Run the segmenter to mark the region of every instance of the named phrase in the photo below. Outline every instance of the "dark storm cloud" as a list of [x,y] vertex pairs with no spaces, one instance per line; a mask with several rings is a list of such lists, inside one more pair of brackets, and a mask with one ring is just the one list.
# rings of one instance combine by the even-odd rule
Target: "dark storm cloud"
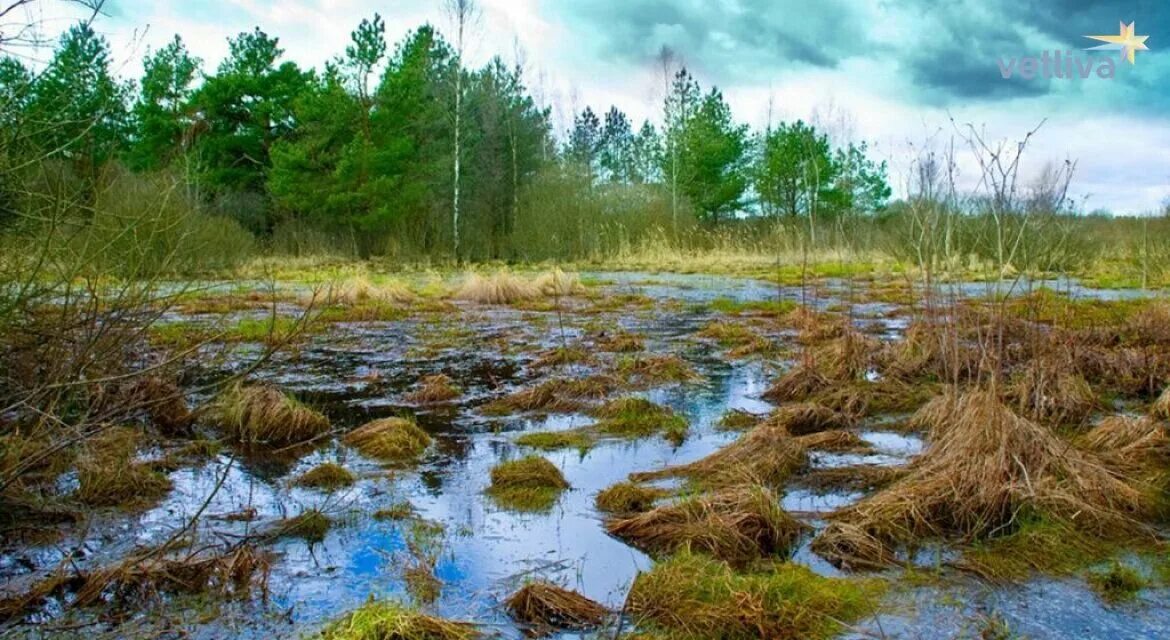
[[690,65],[703,69],[714,77],[736,81],[758,77],[760,71],[779,64],[832,67],[845,57],[864,54],[868,44],[864,28],[850,2],[843,0],[821,0],[813,11],[806,3],[770,0],[720,0],[716,2],[672,2],[665,0],[607,0],[584,2],[553,0],[549,4],[575,22],[589,25],[594,48],[598,53],[636,64],[648,62],[665,45],[682,54]]
[[550,7],[587,29],[586,47],[598,56],[637,65],[647,63],[664,44],[679,52],[687,62],[717,84],[749,83],[808,68],[836,68],[849,58],[862,58],[895,68],[913,88],[904,100],[927,104],[945,104],[955,100],[997,100],[1078,91],[1072,81],[1003,79],[997,64],[1054,49],[1080,50],[1098,43],[1083,38],[1087,34],[1116,33],[1118,21],[1137,21],[1139,35],[1150,35],[1150,52],[1140,52],[1137,68],[1127,71],[1125,93],[1144,88],[1146,102],[1161,105],[1170,102],[1170,5],[1164,0],[826,0],[720,0],[716,2],[649,0],[549,0]]

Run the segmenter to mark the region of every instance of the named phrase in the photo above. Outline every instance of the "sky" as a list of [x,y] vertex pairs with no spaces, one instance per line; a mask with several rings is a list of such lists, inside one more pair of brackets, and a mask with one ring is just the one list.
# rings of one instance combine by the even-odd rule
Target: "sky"
[[[553,109],[553,125],[561,131],[572,123],[572,114],[588,105],[600,112],[615,104],[637,121],[660,119],[664,79],[658,53],[667,46],[705,87],[719,86],[737,118],[760,129],[769,122],[801,118],[818,122],[839,142],[867,142],[875,158],[888,161],[895,194],[905,193],[914,158],[929,149],[941,151],[955,144],[960,186],[976,189],[981,172],[962,135],[974,126],[989,142],[1014,144],[1042,124],[1030,141],[1021,171],[1024,181],[1034,179],[1048,162],[1077,162],[1071,194],[1083,208],[1138,214],[1161,210],[1170,197],[1170,3],[1163,0],[497,0],[478,0],[479,14],[466,52],[470,64],[481,64],[494,55],[524,64],[526,80],[538,101]],[[227,38],[256,26],[279,38],[288,59],[317,68],[344,49],[350,33],[360,20],[380,12],[392,43],[425,22],[451,32],[442,0],[110,0],[95,27],[110,40],[121,74],[133,79],[141,73],[141,56],[180,34],[210,72],[227,53]],[[1059,50],[1092,69],[1089,78],[1019,77],[1020,59]],[[1133,23],[1149,49],[1136,52],[1133,66],[1116,51],[1084,51],[1100,43],[1084,36],[1118,34],[1120,22]],[[42,0],[36,9],[47,33],[60,32],[72,19],[63,0]],[[1115,64],[1114,78],[1100,78],[1095,71],[1109,57]],[[1005,80],[1002,70],[1010,65],[1014,74]]]

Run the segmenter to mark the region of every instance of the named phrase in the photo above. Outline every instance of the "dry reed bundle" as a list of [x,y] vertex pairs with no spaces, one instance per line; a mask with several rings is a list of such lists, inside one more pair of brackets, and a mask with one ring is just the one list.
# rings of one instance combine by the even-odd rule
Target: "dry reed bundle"
[[837,381],[856,380],[865,378],[882,344],[874,338],[862,334],[854,330],[850,329],[843,332],[841,336],[833,339],[827,343],[814,349],[812,358],[825,377]]
[[610,612],[602,605],[576,592],[545,581],[536,581],[526,585],[505,600],[505,605],[512,617],[519,622],[535,626],[538,630],[551,629],[562,629],[585,630],[600,626]]
[[905,476],[907,472],[904,467],[866,464],[854,466],[834,467],[811,470],[801,475],[798,481],[801,486],[820,491],[870,491],[884,487]]
[[399,417],[392,417],[373,421],[364,425],[345,435],[342,439],[345,443],[356,448],[364,455],[381,460],[403,462],[417,460],[432,442],[432,438],[411,419]]
[[218,400],[215,409],[218,423],[234,441],[247,445],[258,445],[285,446],[308,441],[328,431],[331,425],[326,417],[276,388],[266,384],[247,386],[237,384],[225,391]]
[[935,425],[931,446],[911,464],[906,477],[882,491],[834,514],[836,526],[824,530],[814,542],[814,549],[837,564],[857,567],[883,563],[892,555],[892,547],[927,538],[946,537],[968,542],[1010,533],[1022,514],[1033,514],[1072,524],[1082,531],[1108,536],[1135,527],[1136,517],[1149,507],[1142,493],[1108,471],[1096,457],[1070,447],[1045,428],[1019,416],[1001,404],[993,393],[977,390],[958,397],[942,422]]
[[1101,408],[1101,402],[1082,376],[1069,370],[1066,365],[1042,357],[1032,362],[1012,382],[1007,391],[1007,395],[1018,413],[1034,421],[1057,426],[1063,425],[1078,426],[1085,423],[1093,412]]
[[898,413],[916,410],[934,396],[934,384],[910,384],[896,378],[884,378],[875,382],[861,380],[835,385],[814,397],[814,402],[828,408],[856,419],[878,414]]
[[415,390],[407,394],[405,398],[408,402],[420,404],[428,404],[444,402],[457,398],[463,393],[450,377],[441,373],[422,378]]
[[242,545],[224,554],[214,555],[201,554],[182,558],[130,558],[114,566],[101,569],[87,574],[76,592],[74,602],[75,606],[88,606],[107,600],[121,604],[140,602],[142,598],[164,593],[202,593],[212,590],[224,595],[240,595],[249,592],[258,575],[262,586],[266,584],[270,561],[266,554],[249,545]]
[[807,527],[780,509],[777,495],[765,487],[748,485],[733,487],[709,494],[686,498],[676,503],[657,507],[647,512],[625,517],[616,517],[606,521],[607,532],[649,553],[666,554],[685,548],[704,552],[737,566],[744,566],[757,559],[773,555],[788,555],[794,548]]

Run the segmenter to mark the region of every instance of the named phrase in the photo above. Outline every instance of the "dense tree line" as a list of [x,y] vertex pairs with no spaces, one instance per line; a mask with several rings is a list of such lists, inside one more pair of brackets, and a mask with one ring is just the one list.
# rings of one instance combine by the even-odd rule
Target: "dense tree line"
[[286,59],[278,40],[258,28],[231,38],[229,54],[213,71],[192,55],[179,36],[145,57],[143,78],[125,82],[112,74],[110,45],[86,23],[67,30],[45,68],[33,71],[13,57],[0,60],[0,163],[31,155],[56,158],[79,180],[99,181],[112,164],[143,173],[177,173],[207,211],[230,216],[261,239],[294,227],[328,235],[362,255],[403,252],[468,259],[525,257],[520,238],[535,236],[524,224],[575,243],[603,222],[633,227],[640,211],[657,211],[656,224],[669,234],[686,225],[719,226],[751,216],[810,218],[879,211],[889,196],[885,165],[868,159],[865,144],[833,148],[826,134],[803,122],[781,123],[756,133],[736,120],[718,88],[704,91],[686,68],[677,70],[667,88],[661,123],[635,124],[616,106],[600,115],[589,106],[574,116],[571,130],[559,142],[551,126],[550,109],[537,103],[525,85],[523,68],[495,58],[481,68],[470,68],[436,29],[424,24],[390,47],[381,17],[361,21],[341,53],[321,70],[307,70]]

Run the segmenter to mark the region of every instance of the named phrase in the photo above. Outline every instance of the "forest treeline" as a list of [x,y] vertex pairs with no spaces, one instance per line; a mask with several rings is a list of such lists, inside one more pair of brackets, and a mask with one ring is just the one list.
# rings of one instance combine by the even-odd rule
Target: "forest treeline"
[[[533,259],[587,256],[655,234],[673,237],[739,223],[746,217],[823,217],[880,211],[890,196],[885,164],[869,158],[864,143],[833,147],[827,134],[804,122],[782,122],[758,132],[737,121],[717,87],[705,91],[683,66],[664,71],[666,83],[661,123],[635,123],[617,107],[577,112],[567,135],[555,135],[549,107],[538,102],[525,83],[525,68],[496,57],[479,69],[463,64],[460,41],[450,42],[429,24],[416,28],[391,47],[381,17],[361,21],[339,54],[321,70],[303,69],[286,58],[278,40],[258,28],[230,39],[230,53],[214,70],[192,55],[180,37],[146,54],[142,79],[130,82],[116,77],[109,43],[87,23],[65,31],[46,66],[33,71],[14,56],[0,60],[0,104],[4,219],[18,219],[28,185],[48,181],[80,188],[78,199],[132,197],[163,184],[182,184],[173,193],[221,225],[230,220],[258,239],[297,253],[332,249],[362,255],[430,256],[442,259]],[[22,158],[51,158],[51,170],[42,162],[23,167]]]

